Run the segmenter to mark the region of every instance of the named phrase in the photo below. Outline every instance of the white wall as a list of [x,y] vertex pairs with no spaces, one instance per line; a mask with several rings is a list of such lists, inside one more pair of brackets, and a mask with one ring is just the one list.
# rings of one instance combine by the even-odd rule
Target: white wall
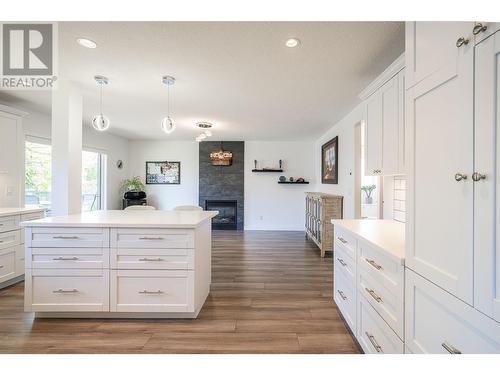
[[[121,181],[129,176],[129,143],[127,139],[108,133],[100,133],[87,126],[84,126],[82,136],[83,148],[98,151],[107,155],[107,179],[106,183],[107,187],[107,209],[121,209],[121,196],[119,192]],[[51,139],[51,116],[33,111],[28,111],[29,115],[23,119],[24,135],[46,139]],[[123,160],[124,164],[124,168],[120,170],[116,167],[117,160]]]
[[[305,193],[315,186],[314,159],[314,142],[284,142],[262,141],[246,141],[245,146],[245,230],[304,230]],[[258,168],[267,167],[278,167],[279,158],[283,161],[284,173],[256,173],[250,172],[254,167],[254,160],[258,160]],[[310,185],[295,185],[277,184],[280,175],[299,177],[303,177],[306,181],[310,181]]]
[[[354,130],[356,125],[364,119],[364,107],[362,103],[356,107],[347,115],[328,130],[319,138],[315,141],[314,159],[315,181],[316,179],[315,191],[317,191],[344,196],[344,218],[354,218],[355,212],[355,200],[354,196],[355,174],[355,134]],[[339,170],[338,175],[338,184],[321,184],[321,146],[336,136],[339,136],[338,143],[338,166]]]
[[149,204],[154,206],[158,209],[164,210],[168,210],[178,205],[198,205],[198,190],[199,170],[198,143],[194,141],[130,141],[130,163],[129,176],[140,176],[144,183],[145,180],[145,165],[146,161],[181,161],[181,183],[178,185],[146,185],[146,191],[148,198]]

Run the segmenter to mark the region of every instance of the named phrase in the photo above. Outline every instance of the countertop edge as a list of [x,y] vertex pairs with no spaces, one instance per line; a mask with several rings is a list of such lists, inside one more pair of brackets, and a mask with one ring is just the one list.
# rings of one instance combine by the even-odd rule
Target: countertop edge
[[[26,214],[38,212],[43,212],[47,210],[44,208],[16,208],[16,209],[10,212],[0,212],[0,213],[0,217],[4,217],[9,216]],[[10,209],[12,207],[6,207]],[[1,211],[2,207],[0,210]]]
[[367,238],[362,236],[358,233],[352,230],[344,224],[342,223],[342,219],[332,219],[331,222],[333,225],[337,225],[348,231],[353,234],[356,238],[366,242],[372,246],[376,247],[377,249],[381,251],[385,254],[396,260],[403,266],[405,265],[405,256],[403,255],[402,257],[397,255],[393,252],[383,247]]

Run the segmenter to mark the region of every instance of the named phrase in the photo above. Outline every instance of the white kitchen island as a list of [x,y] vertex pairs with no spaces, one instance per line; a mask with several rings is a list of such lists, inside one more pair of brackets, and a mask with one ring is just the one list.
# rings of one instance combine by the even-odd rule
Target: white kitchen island
[[26,261],[25,266],[25,311],[36,312],[38,317],[175,318],[196,318],[209,293],[211,278],[211,218],[217,215],[217,211],[111,211],[88,212],[76,215],[53,217],[21,223],[25,228]]

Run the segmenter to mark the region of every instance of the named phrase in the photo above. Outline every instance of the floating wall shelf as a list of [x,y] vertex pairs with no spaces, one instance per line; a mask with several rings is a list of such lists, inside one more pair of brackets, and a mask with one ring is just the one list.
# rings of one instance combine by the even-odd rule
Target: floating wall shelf
[[278,184],[309,184],[309,181],[295,182],[297,181],[278,181]]
[[279,173],[283,172],[283,169],[252,169],[252,172],[281,172]]

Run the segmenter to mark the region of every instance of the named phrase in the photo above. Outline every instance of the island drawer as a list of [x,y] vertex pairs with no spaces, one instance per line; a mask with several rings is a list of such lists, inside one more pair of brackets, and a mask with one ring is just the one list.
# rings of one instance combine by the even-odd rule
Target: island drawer
[[109,311],[109,270],[100,269],[27,269],[25,279],[25,311],[42,312],[101,311]]
[[156,270],[178,270],[183,270],[194,269],[194,256],[195,250],[186,248],[174,249],[153,249],[131,248],[111,248],[111,268],[116,269]]
[[64,248],[70,248],[74,247],[79,248],[86,248],[109,247],[109,229],[105,228],[70,228],[52,227],[48,228],[44,227],[34,227],[32,228],[27,228],[26,245],[29,247],[48,247],[53,248],[57,247]]
[[356,281],[356,264],[355,260],[350,257],[347,253],[345,249],[342,245],[337,245],[334,254],[334,273],[340,272],[354,285]]
[[334,225],[334,236],[335,246],[339,244],[344,247],[349,255],[354,259],[356,259],[356,238],[348,231],[337,225]]
[[111,311],[118,312],[190,312],[194,311],[194,271],[174,270],[170,271],[160,270],[111,270]]
[[0,283],[8,280],[15,276],[16,268],[16,248],[14,247],[8,249],[0,250]]
[[40,268],[51,269],[92,269],[109,268],[109,249],[105,248],[27,248],[26,254],[27,256],[26,267],[36,269]]
[[18,215],[12,215],[10,216],[0,217],[0,233],[2,233],[19,229],[19,220],[20,216]]
[[368,274],[390,291],[400,299],[403,299],[404,287],[404,267],[401,262],[391,257],[382,251],[376,248],[364,241],[360,240],[358,243],[358,272],[364,272]]
[[20,231],[18,230],[13,230],[15,231],[3,232],[5,233],[0,233],[0,249],[4,249],[19,245],[21,243],[20,238]]
[[404,303],[402,298],[386,288],[364,271],[359,271],[358,276],[358,286],[359,294],[365,298],[385,321],[395,332],[400,338],[404,338]]
[[186,229],[155,229],[133,228],[113,228],[111,231],[111,247],[116,248],[154,248],[158,249],[173,248],[194,248],[194,230]]
[[354,281],[349,280],[341,273],[335,273],[334,278],[334,299],[345,320],[348,324],[352,332],[356,332],[356,292],[355,285]]
[[357,337],[358,341],[366,354],[404,354],[404,344],[387,324],[366,300],[363,296],[359,296],[358,301],[358,328]]

